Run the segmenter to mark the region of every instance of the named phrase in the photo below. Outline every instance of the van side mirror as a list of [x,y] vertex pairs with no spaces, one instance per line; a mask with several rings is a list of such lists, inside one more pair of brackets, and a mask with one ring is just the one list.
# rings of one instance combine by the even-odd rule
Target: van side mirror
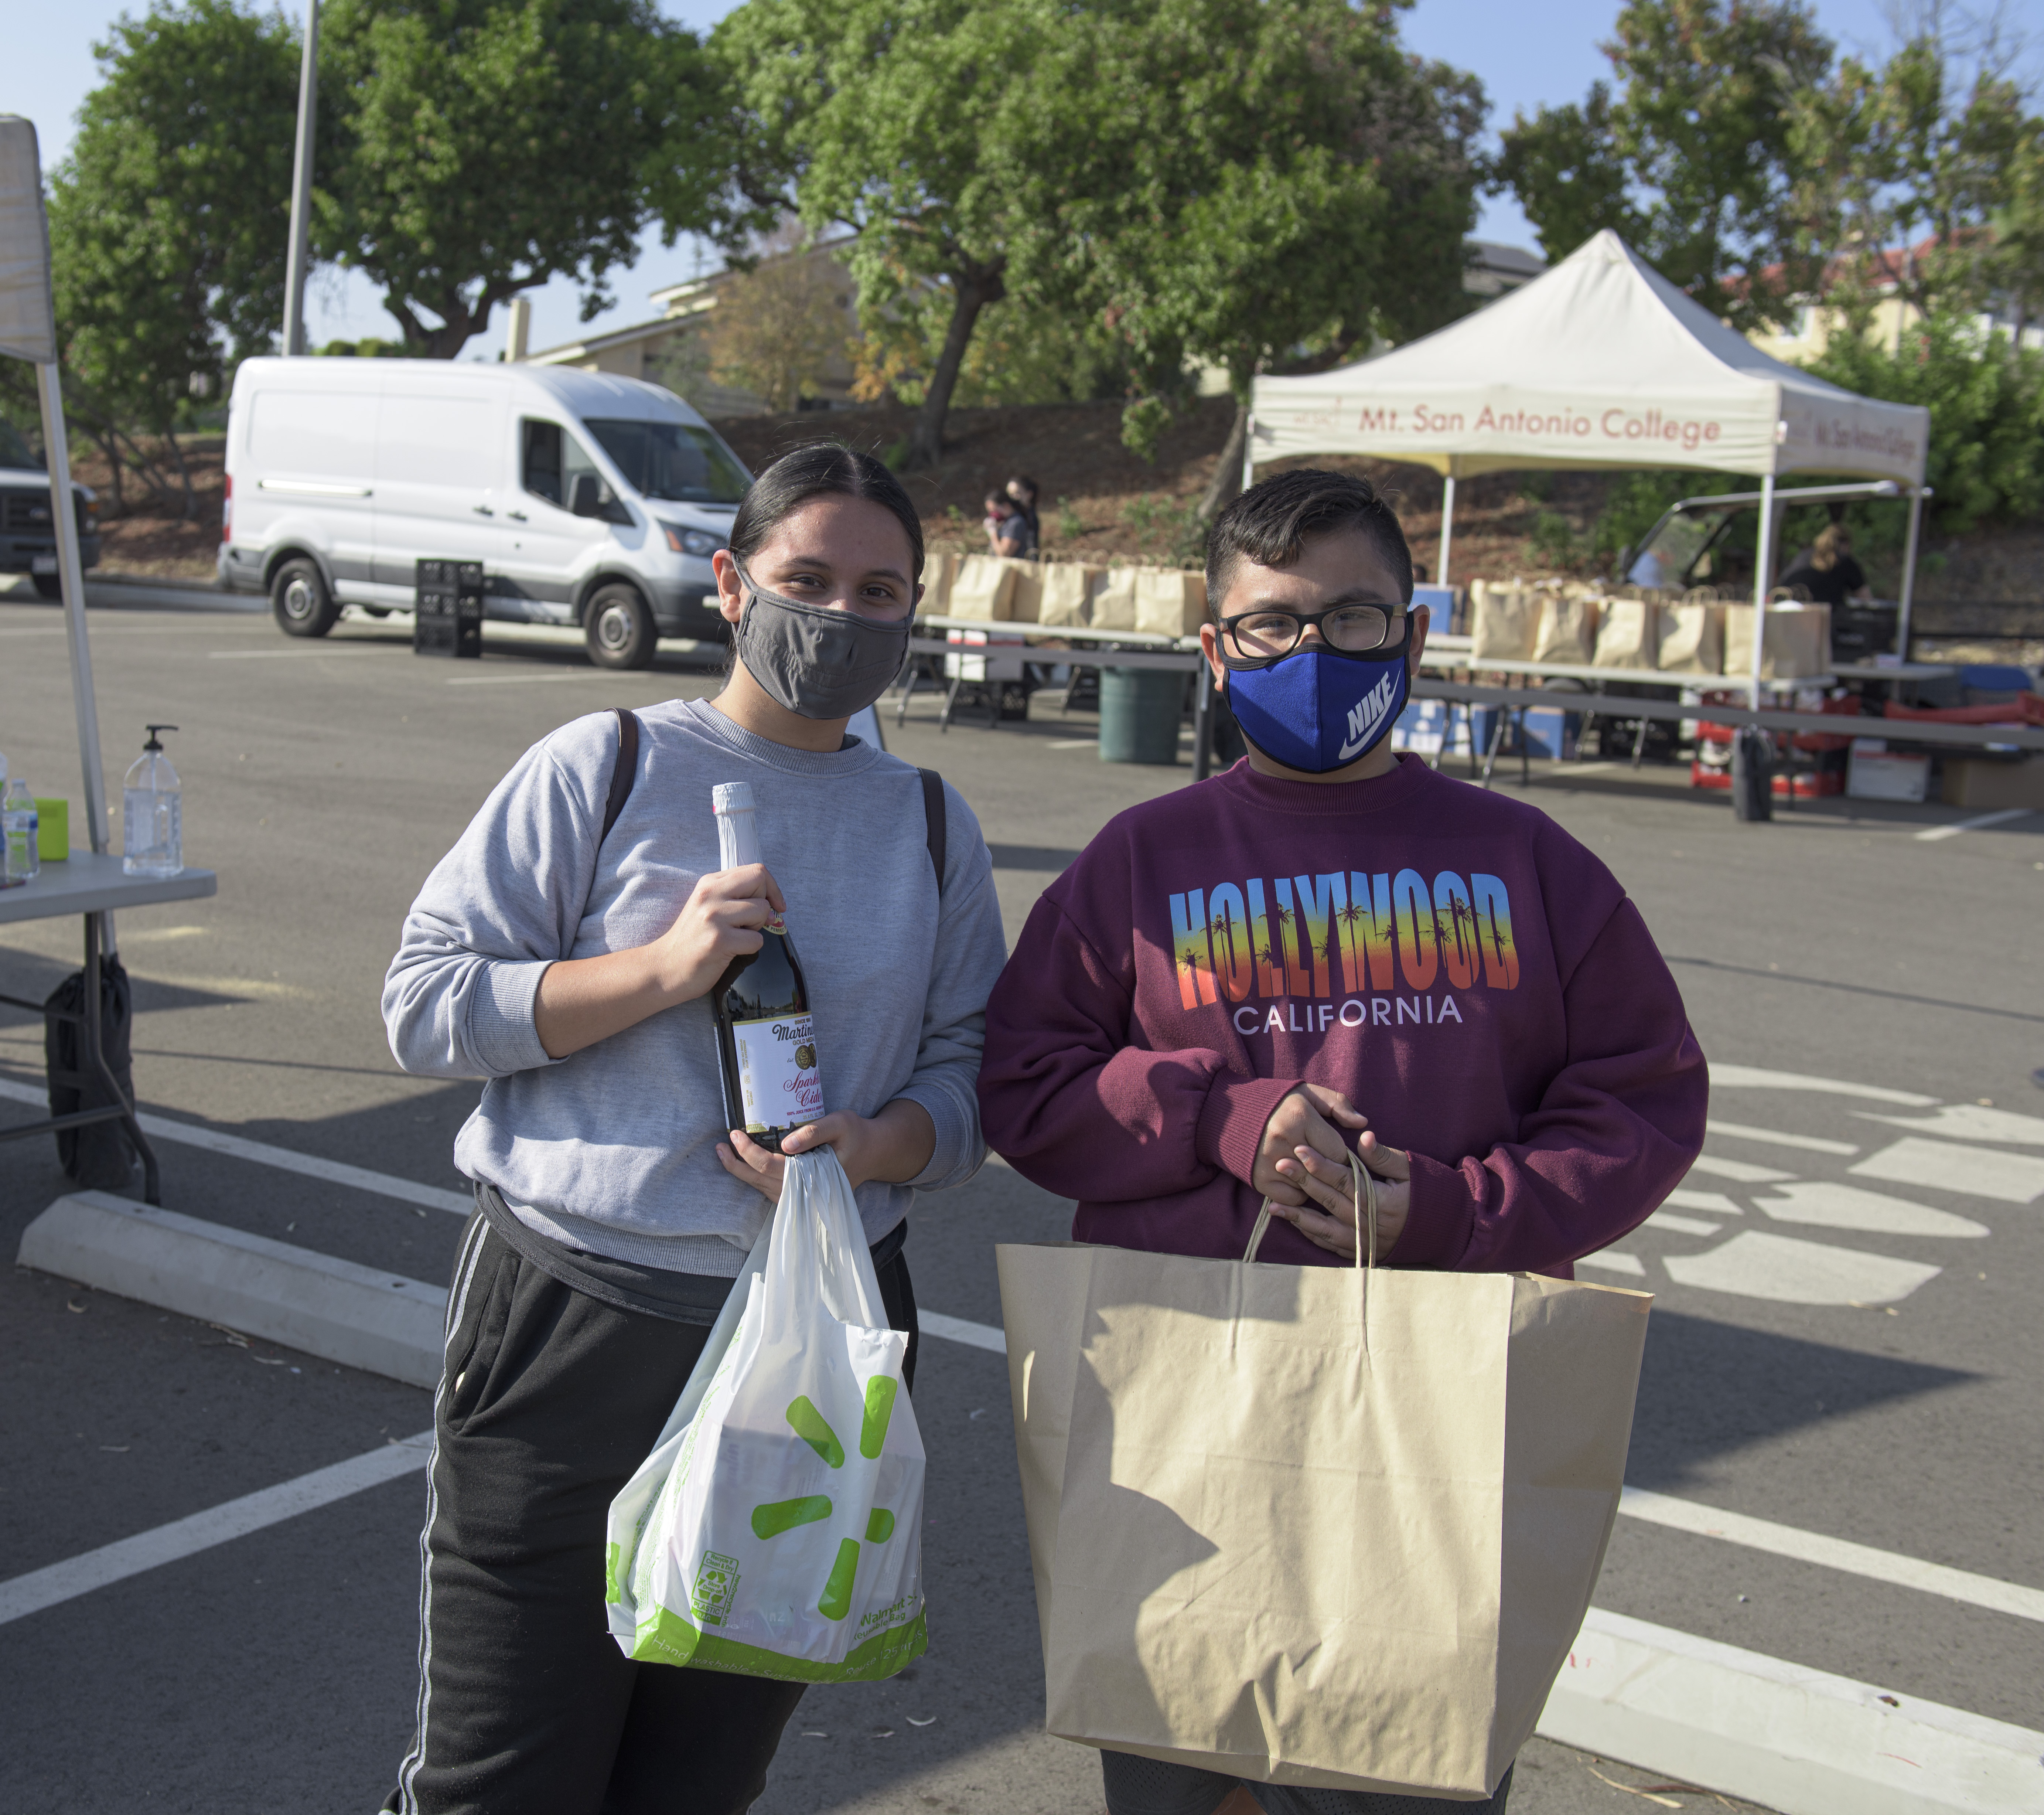
[[610,491],[607,485],[596,474],[585,473],[578,475],[574,483],[571,507],[572,514],[582,517],[592,517],[617,525],[629,525],[634,521],[628,509]]

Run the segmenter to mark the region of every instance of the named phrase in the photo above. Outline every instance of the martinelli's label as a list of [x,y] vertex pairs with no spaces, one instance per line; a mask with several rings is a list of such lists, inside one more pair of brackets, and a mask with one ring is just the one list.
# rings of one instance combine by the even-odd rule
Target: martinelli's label
[[816,1121],[824,1113],[817,1064],[813,1015],[803,1014],[732,1023],[745,1129],[752,1134]]

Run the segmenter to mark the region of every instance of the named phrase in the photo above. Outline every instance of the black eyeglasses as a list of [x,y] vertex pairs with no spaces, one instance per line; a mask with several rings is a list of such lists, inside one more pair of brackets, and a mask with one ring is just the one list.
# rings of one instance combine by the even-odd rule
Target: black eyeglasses
[[1272,608],[1258,608],[1222,621],[1220,628],[1224,659],[1231,656],[1247,663],[1261,663],[1288,655],[1297,647],[1308,625],[1316,626],[1330,648],[1345,654],[1396,653],[1410,637],[1410,611],[1397,612],[1380,605],[1347,605],[1305,613]]

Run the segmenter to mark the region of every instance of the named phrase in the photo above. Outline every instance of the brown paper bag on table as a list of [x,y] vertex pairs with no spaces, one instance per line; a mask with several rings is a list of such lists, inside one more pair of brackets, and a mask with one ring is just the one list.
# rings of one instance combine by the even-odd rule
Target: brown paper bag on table
[[968,556],[962,558],[951,583],[947,616],[974,621],[1006,621],[1012,617],[1016,579],[1014,567],[1022,564],[992,556]]
[[924,591],[916,609],[919,616],[948,616],[951,588],[961,559],[955,552],[947,552],[930,554],[926,559],[923,576]]
[[1665,672],[1719,675],[1724,667],[1724,608],[1713,602],[1685,601],[1680,604],[1662,607],[1662,629],[1656,666]]
[[1112,567],[1107,569],[1093,596],[1092,627],[1096,629],[1133,630],[1136,628],[1136,589],[1139,569],[1128,567]]
[[[1830,633],[1831,609],[1828,606],[1769,606],[1765,618],[1765,641],[1760,676],[1762,679],[1793,679],[1827,674],[1831,669]],[[1753,673],[1754,609],[1750,603],[1727,606],[1724,636],[1724,672],[1732,675],[1750,675]]]
[[1656,667],[1662,606],[1644,599],[1618,598],[1604,600],[1600,613],[1593,663],[1595,667],[1650,671]]
[[1481,667],[1485,660],[1519,661],[1532,659],[1544,603],[1533,590],[1519,584],[1477,581],[1471,586],[1472,667]]
[[1541,617],[1531,661],[1578,666],[1592,665],[1595,654],[1598,611],[1597,602],[1585,591],[1572,597],[1569,591],[1548,596]]
[[1046,626],[1086,627],[1091,624],[1093,594],[1106,570],[1074,563],[1047,563],[1041,571],[1042,590],[1037,621]]
[[1266,1782],[1477,1801],[1488,1797],[1531,1733],[1587,1609],[1617,1509],[1649,1305],[1646,1294],[1530,1276],[1254,1265],[1067,1244],[997,1247],[1017,1446],[1046,1667],[1047,1730],[1082,1743]]
[[1197,636],[1207,613],[1204,573],[1180,569],[1136,569],[1135,629],[1142,632],[1176,637]]
[[1004,557],[1004,564],[1010,569],[1013,576],[1009,621],[1034,623],[1038,621],[1042,590],[1042,567],[1035,561]]

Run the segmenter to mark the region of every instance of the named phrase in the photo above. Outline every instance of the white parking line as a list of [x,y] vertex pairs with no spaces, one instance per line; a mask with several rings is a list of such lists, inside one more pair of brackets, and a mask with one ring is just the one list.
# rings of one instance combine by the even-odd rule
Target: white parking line
[[1707,1121],[1707,1131],[1759,1143],[1783,1146],[1846,1157],[1861,1151],[1856,1144],[1816,1137],[1792,1134],[1754,1125],[1712,1119]]
[[1938,1098],[1921,1094],[1822,1077],[1735,1064],[1713,1063],[1709,1067],[1711,1084],[1720,1087],[1750,1087],[1838,1094],[1913,1107],[1936,1107]]
[[[473,1198],[468,1194],[433,1187],[348,1164],[323,1159],[199,1126],[143,1113],[137,1117],[144,1134],[154,1140],[170,1140],[426,1207],[441,1209],[466,1217],[474,1211]],[[47,1090],[0,1079],[0,1098],[32,1104],[47,1110]]]
[[379,1448],[0,1583],[0,1625],[133,1576],[178,1560],[394,1479],[426,1465],[433,1436],[430,1429]]
[[2034,809],[2014,809],[1996,811],[1961,821],[1926,829],[1913,835],[1918,841],[1941,841],[1969,831],[1983,829],[2027,816]]
[[1623,1490],[1620,1513],[1639,1520],[2044,1623],[2044,1590],[2013,1584],[1957,1569],[1629,1486]]

